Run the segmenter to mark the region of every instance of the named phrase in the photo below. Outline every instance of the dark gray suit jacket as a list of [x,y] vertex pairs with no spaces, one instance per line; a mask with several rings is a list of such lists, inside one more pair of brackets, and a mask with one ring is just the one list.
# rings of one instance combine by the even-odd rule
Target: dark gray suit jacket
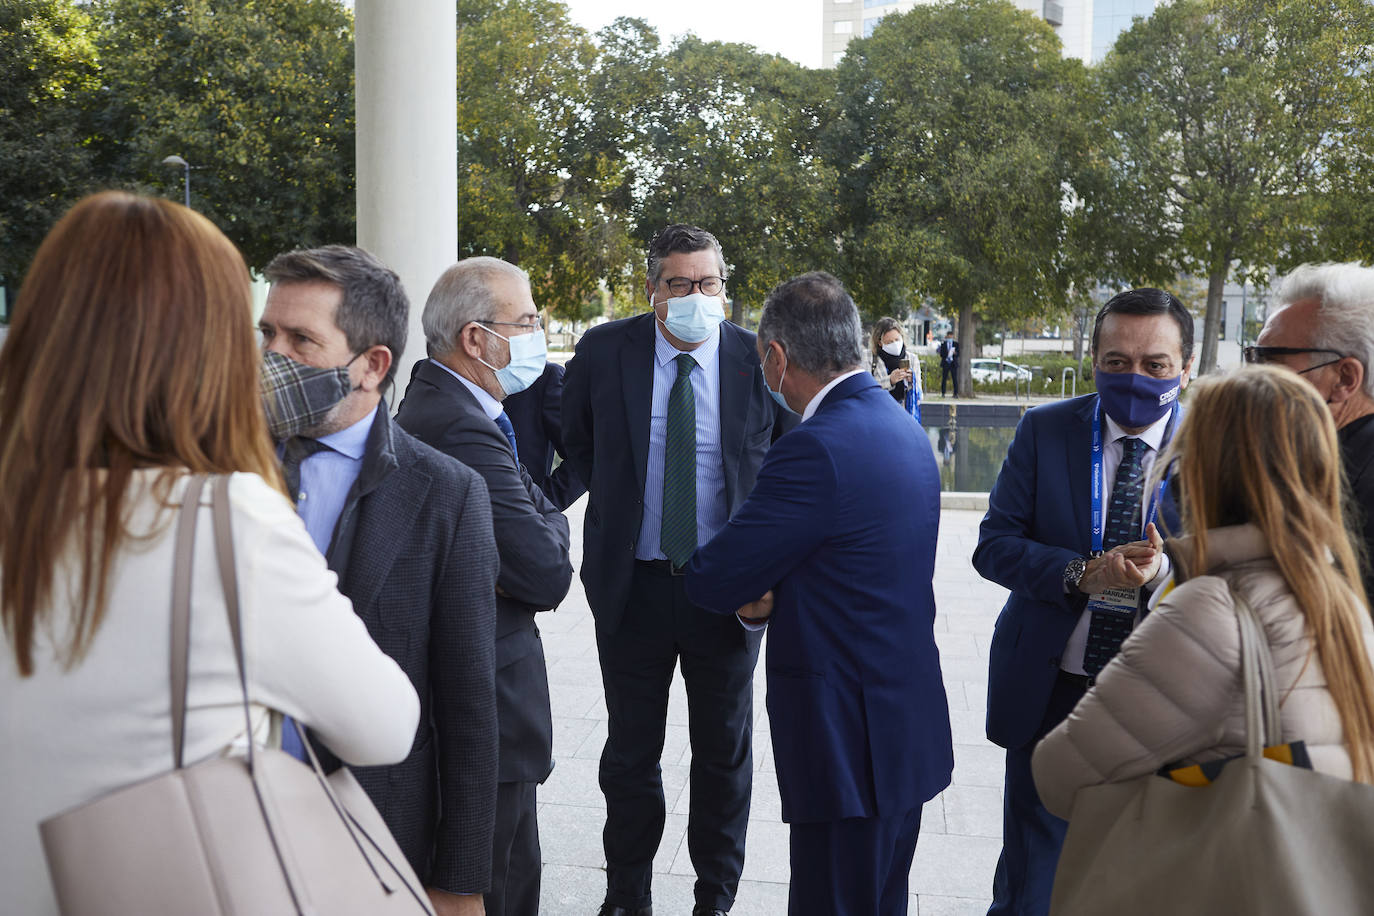
[[367,443],[361,471],[336,524],[327,559],[374,641],[409,675],[421,701],[420,725],[410,755],[398,765],[352,768],[425,885],[455,892],[484,892],[489,887],[496,797],[497,729],[493,653],[497,557],[486,485],[476,473],[420,442],[393,424],[384,401],[379,407]]
[[[615,632],[625,612],[643,511],[652,404],[655,315],[651,312],[591,328],[578,343],[575,355],[566,368],[563,397],[563,435],[568,460],[588,487],[590,495],[584,526],[584,555],[581,574],[596,622],[606,632]],[[778,407],[765,388],[753,333],[726,321],[720,325],[719,376],[719,413],[727,508],[733,516],[752,489],[765,454],[772,442],[795,424],[797,418]]]
[[535,484],[557,508],[564,511],[587,491],[569,463],[565,462],[554,468],[555,454],[567,457],[562,438],[561,408],[564,366],[550,360],[539,378],[527,390],[505,397],[502,405],[515,430],[520,459]]
[[500,737],[498,780],[502,782],[542,782],[552,769],[552,724],[545,659],[534,613],[555,608],[567,594],[572,576],[569,527],[563,514],[545,498],[515,457],[508,440],[465,386],[433,361],[418,361],[395,420],[408,432],[479,473],[487,484],[500,567],[495,649],[497,702]]

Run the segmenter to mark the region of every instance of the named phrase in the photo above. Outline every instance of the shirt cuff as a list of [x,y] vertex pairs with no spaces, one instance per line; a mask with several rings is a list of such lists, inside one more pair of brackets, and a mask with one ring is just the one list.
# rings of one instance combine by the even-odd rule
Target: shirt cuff
[[736,614],[736,618],[745,630],[751,632],[757,632],[766,629],[768,621],[767,619],[752,621],[746,619]]
[[1166,552],[1161,557],[1160,565],[1156,574],[1145,586],[1146,590],[1152,593],[1162,586],[1169,578],[1172,572],[1172,567],[1170,559]]

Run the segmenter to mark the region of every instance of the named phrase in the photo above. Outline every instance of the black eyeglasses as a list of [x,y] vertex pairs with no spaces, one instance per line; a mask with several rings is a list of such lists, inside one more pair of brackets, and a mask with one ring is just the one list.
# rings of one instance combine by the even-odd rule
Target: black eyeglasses
[[1331,364],[1345,358],[1345,354],[1333,350],[1318,348],[1305,348],[1262,346],[1247,346],[1242,350],[1244,362],[1248,364],[1264,364],[1276,362],[1283,356],[1319,353],[1330,354],[1336,358],[1301,371],[1306,372]]
[[530,322],[507,322],[491,320],[480,320],[480,323],[490,325],[516,327],[524,328],[528,330],[536,331],[542,329],[542,320],[537,316]]
[[689,295],[695,286],[704,295],[712,296],[720,293],[725,283],[725,279],[720,277],[704,277],[695,281],[685,277],[675,277],[662,281],[674,296],[680,297]]

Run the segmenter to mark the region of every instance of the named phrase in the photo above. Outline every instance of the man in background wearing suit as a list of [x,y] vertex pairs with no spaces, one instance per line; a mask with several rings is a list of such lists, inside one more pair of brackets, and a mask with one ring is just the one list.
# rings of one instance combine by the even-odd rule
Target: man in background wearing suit
[[515,431],[516,441],[522,445],[520,459],[532,479],[552,504],[564,511],[586,492],[586,488],[567,461],[554,468],[555,453],[566,460],[567,450],[563,444],[561,411],[564,373],[564,366],[549,360],[538,379],[528,388],[505,399],[502,403]]
[[581,573],[595,621],[609,720],[599,779],[608,806],[604,834],[608,889],[600,916],[646,916],[652,912],[651,871],[665,822],[665,802],[660,771],[670,684],[678,663],[686,686],[692,759],[687,844],[696,872],[694,916],[727,913],[733,904],[743,862],[751,786],[752,676],[761,636],[690,603],[683,588],[682,571],[696,549],[718,531],[748,495],[767,447],[781,430],[779,411],[762,384],[752,334],[724,320],[726,267],[720,245],[709,232],[681,224],[663,229],[649,246],[646,289],[652,312],[594,327],[585,334],[566,370],[562,421],[568,460],[589,489]]
[[1144,481],[1176,425],[1178,400],[1191,372],[1194,320],[1177,298],[1162,290],[1147,288],[1118,293],[1098,311],[1092,344],[1097,393],[1034,408],[1021,419],[990,497],[972,562],[981,575],[1012,591],[995,628],[990,650],[987,735],[1006,750],[1003,850],[997,866],[991,915],[1041,916],[1048,912],[1052,883],[1067,824],[1042,806],[1031,777],[1030,760],[1035,743],[1069,714],[1143,612],[1148,595],[1165,580],[1168,570],[1158,532],[1147,524],[1159,518],[1167,530],[1179,531],[1173,504],[1162,491],[1145,492]]
[[[497,729],[493,661],[497,560],[487,488],[477,473],[416,440],[394,424],[380,392],[391,380],[407,335],[409,304],[398,277],[367,252],[341,245],[278,255],[264,272],[271,285],[260,328],[265,355],[281,384],[276,402],[295,406],[293,414],[273,417],[273,433],[282,441],[284,477],[308,530],[374,640],[410,677],[421,700],[420,724],[410,756],[397,765],[353,769],[428,891],[439,915],[479,912],[489,879],[496,793]],[[282,743],[289,752],[303,753],[289,728]]]
[[924,431],[866,372],[858,311],[838,280],[826,273],[810,273],[783,283],[767,297],[757,336],[765,384],[803,419],[769,451],[750,497],[712,541],[698,550],[688,567],[686,590],[693,603],[756,625],[768,621],[768,710],[784,821],[791,824],[790,916],[861,913],[897,916],[907,913],[907,884],[924,804],[949,785],[953,764],[950,722],[934,636],[935,606],[932,585],[940,507],[940,476]]
[[397,423],[421,440],[477,471],[487,483],[501,567],[497,582],[496,673],[498,719],[500,730],[496,823],[491,886],[485,901],[488,916],[538,916],[541,861],[535,792],[552,770],[552,723],[545,659],[534,614],[555,608],[567,594],[572,578],[567,520],[543,495],[517,460],[519,444],[502,409],[502,399],[529,384],[543,369],[546,345],[525,272],[495,258],[477,257],[460,261],[441,276],[430,293],[422,317],[430,359],[418,362],[397,416]]
[[1355,263],[1302,264],[1278,283],[1275,296],[1277,306],[1272,308],[1254,346],[1245,348],[1244,357],[1247,363],[1273,363],[1292,370],[1313,385],[1325,401],[1336,424],[1348,489],[1353,526],[1361,534],[1364,546],[1363,579],[1367,595],[1374,596],[1374,498],[1374,269]]

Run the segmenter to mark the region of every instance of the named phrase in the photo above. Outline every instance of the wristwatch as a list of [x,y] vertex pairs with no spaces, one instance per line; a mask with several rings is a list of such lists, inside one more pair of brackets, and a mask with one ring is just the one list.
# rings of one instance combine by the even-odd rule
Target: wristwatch
[[1071,592],[1076,591],[1085,572],[1088,561],[1088,557],[1074,557],[1066,566],[1063,573],[1063,580],[1066,590]]

